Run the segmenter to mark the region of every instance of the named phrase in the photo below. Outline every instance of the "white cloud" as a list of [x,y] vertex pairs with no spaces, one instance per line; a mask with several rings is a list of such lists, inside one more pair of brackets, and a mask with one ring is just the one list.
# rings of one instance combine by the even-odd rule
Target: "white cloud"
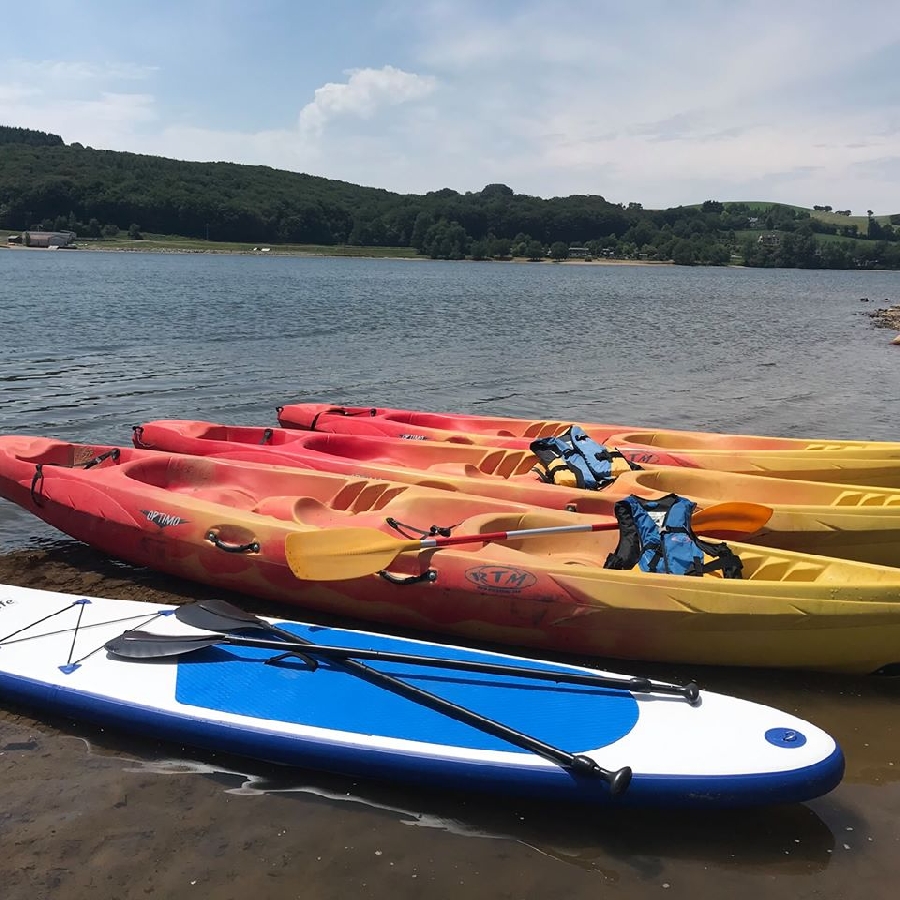
[[436,80],[431,76],[422,76],[387,65],[380,69],[365,68],[347,71],[349,77],[346,83],[327,83],[315,91],[314,100],[301,109],[299,120],[301,130],[319,134],[329,120],[348,115],[370,120],[384,106],[395,106],[424,98],[436,88]]
[[[405,192],[422,192],[448,186],[464,192],[501,180],[518,192],[547,196],[589,192],[655,207],[713,199],[757,199],[900,212],[900,189],[886,161],[900,156],[900,105],[893,90],[889,65],[900,45],[900,20],[893,0],[872,0],[864,17],[852,5],[826,0],[737,5],[645,0],[639,5],[598,2],[587,11],[560,0],[494,5],[474,0],[420,0],[419,4],[393,3],[396,15],[388,29],[378,10],[361,9],[359,27],[368,38],[356,44],[327,24],[297,70],[293,91],[260,89],[258,114],[245,118],[245,106],[234,101],[223,75],[221,91],[196,78],[179,54],[159,57],[160,67],[106,61],[3,60],[5,77],[0,89],[0,122],[38,128],[95,146],[177,157],[270,165]],[[333,83],[324,75],[340,55],[340,66],[361,62]],[[259,85],[277,83],[284,75],[259,66]],[[218,41],[241,43],[223,19]],[[368,54],[396,65],[366,67]],[[267,44],[254,52],[278,57],[278,48]],[[111,33],[102,46],[126,46]]]

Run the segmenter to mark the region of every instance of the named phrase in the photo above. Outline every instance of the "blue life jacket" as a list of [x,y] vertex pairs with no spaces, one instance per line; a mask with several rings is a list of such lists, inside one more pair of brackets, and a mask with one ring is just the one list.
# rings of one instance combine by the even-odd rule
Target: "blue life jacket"
[[537,456],[540,463],[534,470],[542,481],[592,490],[598,490],[612,483],[622,470],[642,468],[628,461],[618,450],[609,450],[589,437],[579,426],[572,425],[563,435],[537,439],[530,444],[531,451]]
[[[724,578],[741,578],[741,559],[724,543],[715,544],[699,539],[691,529],[691,519],[696,503],[675,494],[670,494],[654,501],[632,495],[617,502],[614,509],[620,530],[619,542],[615,551],[608,556],[604,567],[611,569],[631,569],[637,564],[642,571],[700,576],[720,568]],[[706,556],[714,557],[709,563],[704,560]]]

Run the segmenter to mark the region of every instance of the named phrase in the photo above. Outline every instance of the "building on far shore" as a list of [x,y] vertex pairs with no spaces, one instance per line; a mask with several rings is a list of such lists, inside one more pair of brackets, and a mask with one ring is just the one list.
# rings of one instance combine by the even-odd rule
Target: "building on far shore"
[[47,248],[59,248],[73,246],[77,234],[70,231],[55,231],[51,232],[39,231],[26,231],[19,235],[10,235],[7,240],[8,243],[18,243],[28,247]]

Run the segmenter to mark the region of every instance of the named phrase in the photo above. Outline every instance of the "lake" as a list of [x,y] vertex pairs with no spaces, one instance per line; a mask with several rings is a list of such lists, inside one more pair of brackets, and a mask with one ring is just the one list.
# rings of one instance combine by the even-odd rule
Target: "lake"
[[[0,250],[0,433],[34,434],[95,443],[130,444],[131,426],[152,418],[197,418],[234,424],[275,424],[276,405],[311,401],[799,436],[900,440],[900,349],[864,313],[900,301],[900,273],[732,269],[573,264],[481,263],[236,255]],[[0,868],[5,898],[255,897],[359,897],[586,898],[608,891],[619,897],[850,898],[893,898],[900,875],[900,680],[618,663],[617,670],[685,681],[777,706],[812,720],[836,736],[847,756],[846,780],[834,793],[804,805],[736,813],[613,813],[508,803],[297,773],[141,741],[7,707],[0,714],[0,767],[5,787],[0,834],[7,851]],[[105,559],[6,502],[0,502],[0,579],[37,587],[165,601],[203,595],[204,589]]]

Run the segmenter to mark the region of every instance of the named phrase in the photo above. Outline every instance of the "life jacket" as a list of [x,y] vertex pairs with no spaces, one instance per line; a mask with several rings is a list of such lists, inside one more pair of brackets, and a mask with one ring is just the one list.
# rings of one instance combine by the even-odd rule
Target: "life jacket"
[[642,467],[630,462],[617,450],[609,450],[589,437],[579,426],[572,425],[563,435],[537,439],[530,444],[531,451],[538,457],[539,463],[534,469],[541,481],[592,490],[599,490],[613,482],[621,472]]
[[[614,509],[620,530],[619,541],[615,551],[608,556],[603,568],[614,569],[632,569],[637,564],[642,571],[701,576],[708,572],[721,569],[724,578],[741,578],[742,562],[724,542],[716,544],[699,539],[691,529],[691,517],[697,504],[676,494],[670,494],[655,500],[646,499],[632,495],[617,502]],[[705,562],[707,556],[713,559]]]

